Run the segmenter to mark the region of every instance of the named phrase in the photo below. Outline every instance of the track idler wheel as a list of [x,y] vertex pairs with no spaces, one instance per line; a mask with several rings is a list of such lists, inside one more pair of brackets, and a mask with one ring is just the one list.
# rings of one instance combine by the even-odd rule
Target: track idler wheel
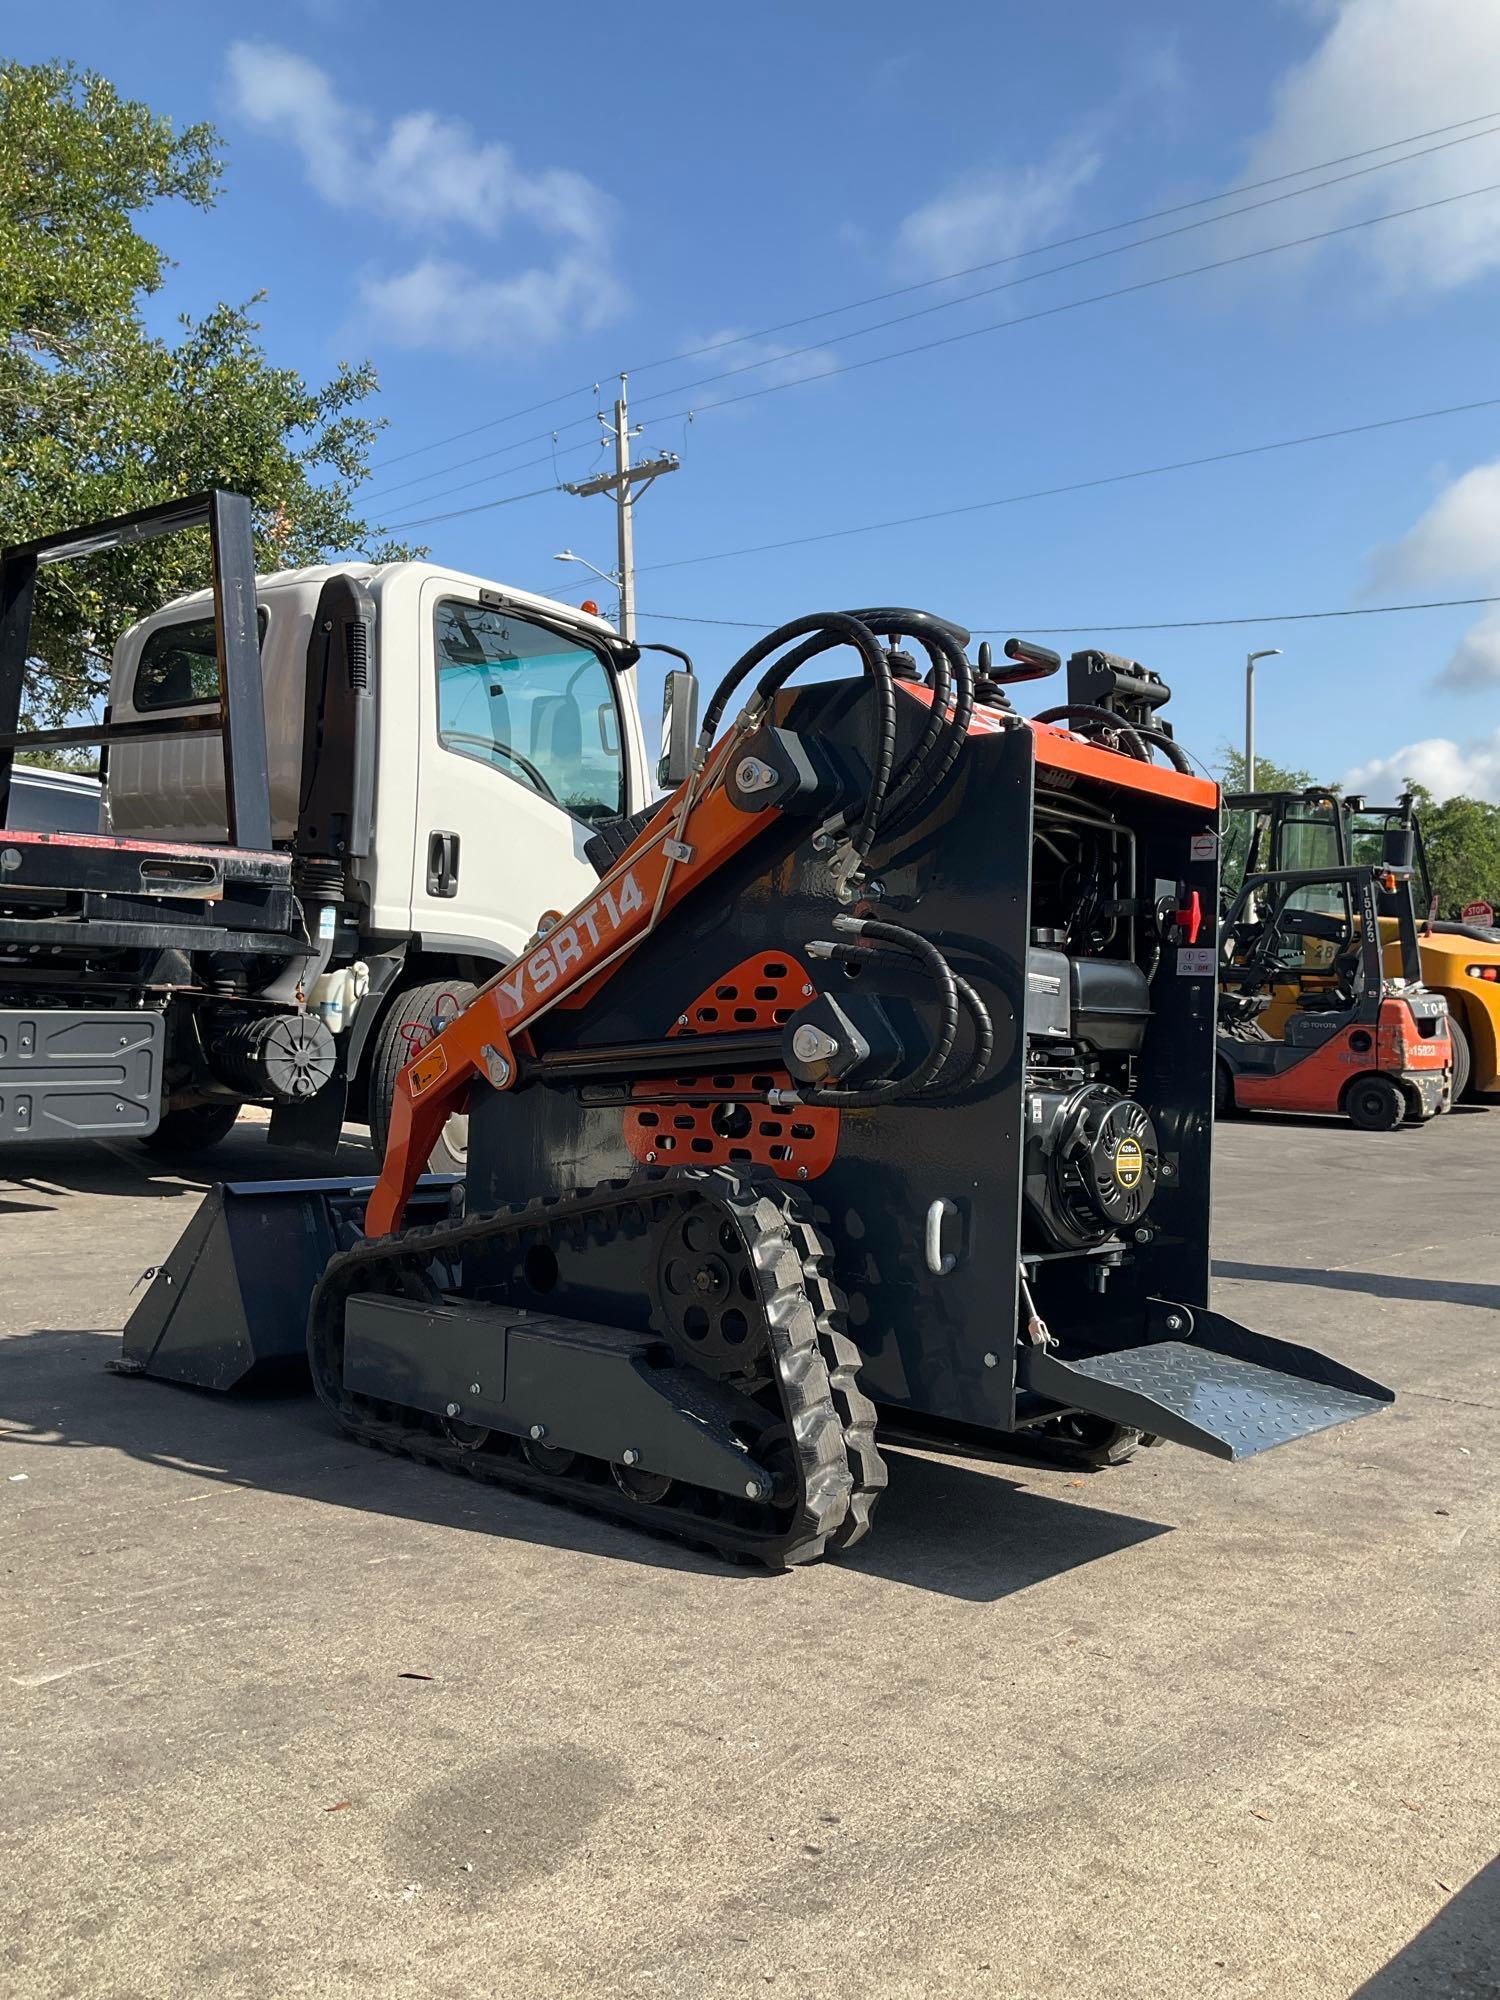
[[611,1462],[610,1470],[616,1485],[627,1497],[641,1505],[655,1505],[669,1497],[674,1482],[668,1476],[649,1472],[637,1465]]

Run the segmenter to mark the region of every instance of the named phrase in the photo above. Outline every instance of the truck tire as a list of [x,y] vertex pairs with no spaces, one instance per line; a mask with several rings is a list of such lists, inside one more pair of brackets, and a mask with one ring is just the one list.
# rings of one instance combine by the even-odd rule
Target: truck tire
[[1468,1093],[1473,1068],[1471,1046],[1465,1029],[1455,1014],[1449,1016],[1449,1031],[1453,1052],[1452,1103],[1456,1106]]
[[217,1101],[178,1108],[163,1115],[155,1131],[138,1141],[151,1152],[164,1155],[201,1152],[219,1144],[235,1126],[241,1107],[237,1101]]
[[1344,1093],[1343,1108],[1351,1123],[1360,1129],[1370,1131],[1395,1131],[1404,1123],[1410,1109],[1405,1093],[1391,1077],[1376,1073],[1357,1078]]
[[[370,1066],[368,1113],[372,1143],[377,1156],[384,1157],[397,1076],[432,1035],[434,1019],[451,1019],[466,1008],[478,989],[469,981],[455,979],[427,983],[397,992],[377,1031]],[[456,1113],[447,1123],[427,1162],[428,1171],[461,1175],[466,1172],[468,1114]]]

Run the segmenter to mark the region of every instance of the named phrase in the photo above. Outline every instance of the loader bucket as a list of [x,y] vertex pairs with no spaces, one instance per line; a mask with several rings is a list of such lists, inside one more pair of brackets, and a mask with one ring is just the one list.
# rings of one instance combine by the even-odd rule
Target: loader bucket
[[1018,1373],[1023,1385],[1068,1407],[1233,1461],[1363,1416],[1395,1400],[1393,1391],[1309,1348],[1256,1333],[1206,1308],[1189,1308],[1164,1299],[1150,1301],[1150,1331],[1165,1336],[1135,1347],[1067,1358],[1044,1347],[1023,1347]]
[[[149,1288],[127,1321],[118,1371],[223,1391],[242,1386],[269,1387],[306,1378],[306,1329],[309,1300],[329,1257],[362,1235],[363,1215],[373,1181],[332,1179],[220,1183],[212,1187],[166,1261],[149,1273]],[[410,1218],[434,1221],[449,1213],[457,1178],[431,1175],[419,1183]]]

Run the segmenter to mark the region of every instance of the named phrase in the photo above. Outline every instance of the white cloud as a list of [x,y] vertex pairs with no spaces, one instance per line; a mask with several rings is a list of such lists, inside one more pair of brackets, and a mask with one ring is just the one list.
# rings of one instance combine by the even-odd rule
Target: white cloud
[[1461,691],[1500,690],[1500,609],[1488,613],[1463,636],[1435,684],[1439,688]]
[[[1492,0],[1329,0],[1312,10],[1325,31],[1316,49],[1277,84],[1270,124],[1252,147],[1242,180],[1257,180],[1303,168],[1308,164],[1475,117],[1486,96],[1484,80],[1500,73],[1500,7]],[[1500,196],[1479,196],[1346,238],[1393,289],[1453,288],[1500,267]],[[1478,141],[1342,184],[1308,202],[1309,228],[1330,227],[1368,214],[1404,208],[1500,178],[1500,141]]]
[[408,270],[390,277],[368,277],[361,282],[361,295],[384,336],[403,347],[442,347],[456,352],[547,347],[570,331],[592,331],[613,316],[623,300],[619,286],[587,255],[571,251],[548,266],[533,267],[506,278],[491,278],[462,261],[428,257]]
[[1130,37],[1118,64],[1118,81],[1112,98],[1093,110],[1054,145],[1047,157],[1021,165],[974,168],[958,176],[900,222],[894,244],[895,265],[905,274],[922,280],[962,271],[1040,246],[1068,224],[1079,194],[1099,175],[1109,143],[1122,136],[1134,137],[1144,117],[1159,123],[1183,96],[1188,82],[1175,33],[1154,36],[1137,32]]
[[[1477,591],[1500,591],[1500,459],[1471,469],[1450,483],[1405,535],[1375,554],[1370,590],[1425,589],[1457,583],[1475,586]],[[1434,684],[1440,689],[1467,691],[1500,689],[1500,610],[1489,611],[1464,634]]]
[[933,199],[907,216],[898,228],[896,258],[902,269],[919,276],[937,276],[1012,255],[1047,239],[1066,221],[1077,193],[1095,177],[1103,161],[1095,144],[1075,137],[1061,142],[1046,159],[1020,167],[976,170],[959,177]]
[[1428,738],[1400,748],[1387,758],[1375,759],[1346,773],[1343,789],[1374,797],[1378,794],[1394,797],[1409,779],[1425,786],[1441,801],[1460,794],[1500,803],[1500,727],[1489,736],[1460,744],[1448,738]]
[[1450,484],[1403,537],[1376,556],[1376,581],[1382,585],[1420,586],[1463,579],[1490,579],[1500,576],[1500,460],[1472,468]]
[[429,237],[463,231],[491,242],[517,224],[560,243],[553,261],[496,277],[492,252],[481,272],[454,258],[428,255],[404,272],[367,275],[360,293],[389,337],[405,345],[461,349],[541,347],[571,332],[595,328],[622,308],[626,295],[609,262],[615,205],[581,173],[563,167],[523,168],[503,140],[482,138],[466,121],[426,109],[403,113],[383,126],[362,108],[340,97],[331,77],[315,64],[276,44],[241,42],[229,50],[228,75],[232,107],[242,119],[297,154],[311,187],[328,203]]

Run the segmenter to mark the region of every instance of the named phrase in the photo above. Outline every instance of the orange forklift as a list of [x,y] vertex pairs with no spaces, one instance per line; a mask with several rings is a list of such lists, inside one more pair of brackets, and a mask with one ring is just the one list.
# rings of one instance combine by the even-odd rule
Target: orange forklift
[[[1251,1109],[1344,1116],[1362,1130],[1392,1131],[1407,1123],[1423,1123],[1452,1104],[1453,1056],[1446,1000],[1422,986],[1409,869],[1369,865],[1247,873],[1222,927],[1215,1097],[1216,1115]],[[1274,1005],[1279,1032],[1269,1034],[1261,1019]]]

